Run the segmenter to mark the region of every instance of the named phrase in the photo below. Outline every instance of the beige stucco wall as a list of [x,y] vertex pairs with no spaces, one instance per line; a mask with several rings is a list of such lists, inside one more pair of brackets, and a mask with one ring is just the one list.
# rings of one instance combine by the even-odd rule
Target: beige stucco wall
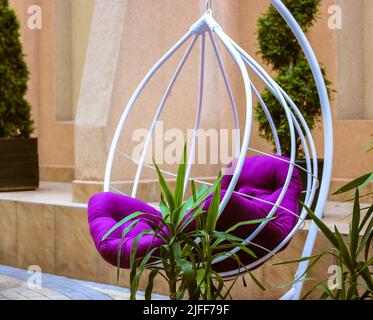
[[54,0],[54,27],[56,31],[54,39],[55,85],[55,107],[56,119],[59,121],[74,121],[76,112],[77,103],[80,91],[80,84],[85,61],[86,48],[87,48],[90,29],[94,5],[94,1],[90,0]]
[[[75,113],[77,97],[79,92],[81,75],[84,65],[85,52],[87,44],[94,2],[90,0],[75,0],[70,4],[66,0],[62,2],[45,0],[13,0],[9,3],[16,11],[21,24],[21,35],[27,62],[30,72],[29,88],[27,98],[32,105],[32,114],[36,127],[34,135],[39,138],[39,150],[41,179],[47,180],[72,181],[74,174],[74,125],[72,121]],[[42,14],[42,28],[32,30],[28,28],[27,23],[30,15],[27,11],[32,4],[40,6]],[[68,5],[70,10],[60,10],[67,7]]]
[[372,18],[373,14],[373,1],[364,1],[364,26],[364,59],[365,63],[364,72],[364,81],[366,90],[365,93],[364,110],[364,114],[366,118],[373,119],[373,103],[372,105],[373,97],[373,90],[370,89],[373,87],[373,76],[372,78],[373,70],[373,63],[369,63],[373,54],[373,22]]
[[69,0],[71,3],[71,45],[72,67],[72,77],[73,81],[72,98],[72,106],[74,118],[75,118],[76,111],[80,90],[81,80],[85,62],[86,53],[91,25],[92,18],[94,7],[94,1],[90,0]]
[[[172,46],[203,11],[204,0],[185,1],[117,0],[104,1],[84,0],[64,1],[63,6],[68,7],[70,33],[61,38],[70,53],[67,63],[59,58],[58,44],[62,33],[55,30],[62,15],[56,8],[59,0],[12,0],[11,5],[17,10],[22,26],[22,39],[31,75],[28,97],[33,106],[33,114],[37,128],[35,133],[39,138],[42,173],[47,176],[61,168],[60,175],[66,175],[66,169],[70,170],[69,176],[77,181],[102,182],[106,158],[115,127],[122,111],[134,89],[146,72],[162,54]],[[319,19],[308,35],[317,56],[326,69],[336,91],[333,95],[332,108],[334,117],[335,155],[333,177],[336,185],[371,170],[372,156],[366,154],[361,146],[371,140],[373,121],[369,120],[372,110],[371,70],[373,66],[369,58],[373,49],[371,22],[369,18],[373,5],[367,0],[354,1],[354,6],[347,0],[323,0]],[[260,60],[256,55],[255,33],[257,17],[267,8],[269,1],[229,0],[214,0],[214,14],[227,33],[237,40],[251,55]],[[171,127],[192,128],[194,124],[198,75],[198,45],[173,91],[162,118],[166,129]],[[205,112],[202,127],[231,128],[232,119],[226,92],[216,64],[208,58],[206,70]],[[180,52],[153,81],[131,117],[125,150],[131,150],[130,138],[135,128],[147,127],[177,64],[181,57]],[[240,110],[240,118],[244,118],[244,101],[242,84],[234,66],[225,54],[224,58]],[[43,11],[43,30],[29,30],[26,25],[28,16],[27,9],[30,4],[39,4]],[[328,25],[328,7],[334,4],[340,5],[343,10],[343,30],[329,30]],[[86,59],[86,50],[94,7],[96,20],[96,36],[89,41],[97,52],[90,62]],[[115,173],[119,179],[133,179],[134,167],[128,161],[116,167]],[[70,122],[57,121],[56,109],[62,100],[71,101],[65,110],[70,110]],[[270,152],[271,146],[257,135],[257,127],[255,123],[251,143],[255,148]],[[198,167],[194,175],[214,175],[218,166]],[[315,129],[315,135],[319,153],[322,157],[322,129]],[[62,75],[72,80],[59,82],[56,71],[65,69],[67,73]],[[108,10],[106,18],[101,6],[110,8],[117,5],[118,11]],[[107,55],[106,66],[100,59],[100,54],[105,51]],[[152,177],[151,171],[144,170],[143,179]],[[206,55],[210,56],[213,52],[208,45]]]
[[[373,122],[371,116],[373,108],[372,83],[371,71],[373,67],[371,56],[372,50],[373,30],[370,26],[372,21],[369,13],[372,9],[372,2],[368,0],[349,1],[345,0],[339,0],[335,3],[342,8],[343,18],[342,29],[336,31],[335,39],[336,43],[333,51],[336,58],[334,63],[336,72],[335,87],[336,91],[333,107],[335,137],[334,157],[333,180],[336,188],[347,181],[372,170],[373,157],[372,153],[367,154],[363,146],[372,140]],[[349,116],[344,117],[343,113],[345,109],[352,110]]]

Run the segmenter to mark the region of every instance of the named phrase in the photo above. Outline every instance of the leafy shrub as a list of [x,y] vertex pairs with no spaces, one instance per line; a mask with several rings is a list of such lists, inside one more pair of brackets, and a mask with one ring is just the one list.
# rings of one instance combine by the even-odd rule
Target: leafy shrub
[[[291,30],[274,7],[270,6],[267,11],[258,19],[258,27],[257,38],[259,45],[259,49],[258,53],[267,64],[272,66],[272,68],[277,74],[275,81],[284,89],[300,110],[306,121],[310,129],[314,128],[321,114],[321,109],[317,90],[311,70],[301,48]],[[283,151],[283,155],[290,156],[290,139],[288,122],[283,109],[281,105],[268,89],[265,89],[262,95],[263,100],[272,115]],[[319,8],[320,0],[285,0],[283,1],[300,25],[304,32],[307,32],[316,20]],[[264,112],[259,103],[258,104],[255,111],[255,117],[259,124],[260,135],[269,141],[274,142],[273,135],[269,124]],[[297,154],[300,159],[303,155],[300,138],[297,136]],[[325,68],[321,68],[326,83],[329,91],[330,82],[326,78]]]
[[33,130],[33,122],[31,119],[31,107],[24,97],[27,91],[27,84],[29,77],[29,73],[25,62],[20,40],[19,25],[15,12],[8,5],[8,0],[0,0],[0,137],[29,137]]

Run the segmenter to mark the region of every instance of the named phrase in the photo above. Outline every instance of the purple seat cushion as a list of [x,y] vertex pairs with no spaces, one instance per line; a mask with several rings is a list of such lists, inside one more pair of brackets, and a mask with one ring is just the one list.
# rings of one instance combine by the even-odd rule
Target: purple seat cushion
[[[161,213],[151,206],[139,200],[130,197],[112,193],[100,193],[93,196],[88,203],[88,218],[91,234],[98,251],[105,260],[113,265],[117,265],[117,257],[122,231],[132,222],[128,222],[119,228],[103,241],[102,236],[117,223],[130,214],[139,211],[145,213],[140,217],[145,218],[159,224]],[[246,159],[235,190],[241,193],[261,199],[268,202],[275,203],[283,188],[289,167],[288,163],[269,156],[255,156]],[[289,187],[280,205],[288,210],[278,208],[275,214],[276,219],[267,223],[266,227],[251,241],[271,251],[291,232],[299,218],[286,210],[298,214],[298,203],[302,186],[298,171],[295,167]],[[252,199],[233,193],[217,224],[217,230],[224,231],[236,224],[243,221],[265,218],[272,209],[272,205],[256,199]],[[144,230],[154,228],[143,218],[125,237],[121,255],[121,268],[129,268],[131,248],[136,236]],[[144,256],[149,248],[157,248],[162,244],[159,239],[155,239],[150,235],[144,235],[140,241],[136,255],[140,257]],[[215,265],[215,270],[220,272],[232,270],[237,268],[237,264],[234,259],[229,258]],[[257,228],[258,224],[240,226],[233,234],[242,238],[246,238]],[[235,165],[235,161],[222,181],[221,199],[224,196],[231,180]],[[240,251],[241,261],[248,265],[256,259]],[[263,256],[268,252],[253,245],[247,246],[253,250],[258,258]],[[212,198],[211,194],[205,202],[204,209],[207,210]],[[192,223],[188,229],[195,228]],[[275,156],[287,160],[285,157]]]

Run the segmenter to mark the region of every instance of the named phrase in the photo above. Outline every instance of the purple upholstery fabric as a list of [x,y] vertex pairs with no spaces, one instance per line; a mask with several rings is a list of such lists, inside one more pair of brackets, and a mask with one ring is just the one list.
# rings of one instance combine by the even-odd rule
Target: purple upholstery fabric
[[[118,222],[130,214],[139,211],[144,213],[143,217],[159,224],[160,212],[142,201],[126,196],[110,193],[98,193],[91,198],[88,205],[88,218],[91,234],[97,249],[105,260],[113,265],[117,265],[117,255],[122,231],[132,222],[128,222],[119,228],[103,241],[101,240],[104,234]],[[256,197],[274,203],[280,194],[286,180],[289,164],[267,156],[255,156],[246,159],[235,190],[241,193]],[[255,199],[250,199],[233,193],[227,206],[218,221],[217,229],[223,231],[236,224],[243,221],[265,218],[273,206]],[[284,209],[278,208],[275,214],[276,219],[267,223],[266,227],[251,241],[272,251],[290,232],[298,221],[298,217],[291,214]],[[294,167],[294,172],[287,192],[281,204],[285,208],[298,214],[298,202],[302,188],[301,181],[298,171]],[[121,267],[129,268],[131,248],[136,236],[145,229],[152,229],[151,225],[143,219],[127,234],[123,244],[121,259]],[[150,235],[144,235],[139,242],[137,256],[144,256],[149,247],[156,248],[160,246],[161,242]],[[217,271],[225,271],[238,268],[234,259],[227,259],[214,266]],[[247,237],[259,226],[257,224],[243,226],[235,230],[234,234],[243,238]],[[235,163],[233,163],[228,173],[223,177],[221,198],[223,197],[230,183]],[[256,259],[240,251],[239,256],[246,265]],[[249,245],[259,259],[268,252],[255,246]],[[206,201],[204,207],[207,211],[212,195]],[[190,228],[195,227],[191,223]]]

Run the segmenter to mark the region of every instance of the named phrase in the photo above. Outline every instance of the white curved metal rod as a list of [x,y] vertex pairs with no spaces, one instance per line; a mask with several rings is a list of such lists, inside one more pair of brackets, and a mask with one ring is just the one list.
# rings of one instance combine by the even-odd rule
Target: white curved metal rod
[[[306,164],[306,170],[307,172],[311,170],[311,163],[310,158],[309,151],[305,137],[300,126],[293,113],[292,112],[292,117],[293,117],[296,128],[296,130],[300,138],[302,147],[305,154]],[[311,188],[311,182],[312,176],[308,175],[307,178],[306,194],[305,199],[305,204],[310,207],[312,205],[313,197],[309,197],[313,194],[311,193],[316,191],[315,187],[313,191]],[[305,211],[307,210],[302,209]]]
[[[240,270],[233,271],[225,273],[221,276],[227,277],[231,277],[235,274],[243,272],[254,267],[268,259],[279,251],[291,238],[299,228],[300,224],[298,223],[292,231],[290,236],[286,238],[278,245],[273,252],[263,257],[259,260],[251,264]],[[301,139],[304,149],[307,162],[307,172],[309,171],[310,167],[308,148],[303,134],[298,122],[293,113],[291,113],[298,133]],[[310,206],[313,200],[314,193],[316,190],[315,185],[313,188],[310,196],[310,179],[308,179],[307,186],[307,193],[305,202],[307,206]],[[305,216],[307,212],[304,208],[304,214],[301,214],[301,216],[296,216],[302,221],[304,221]],[[283,160],[287,163],[289,161]],[[271,87],[272,91],[273,93],[273,88]],[[311,135],[311,141],[313,141]],[[274,93],[276,96],[276,91]],[[315,182],[318,180],[316,178]],[[287,98],[292,100],[289,97]],[[305,127],[308,128],[308,126]],[[317,171],[317,166],[316,169]],[[245,244],[247,243],[242,243]],[[239,250],[234,250],[237,251]]]
[[244,84],[246,97],[246,114],[245,129],[243,141],[240,153],[234,173],[230,184],[225,195],[222,200],[219,207],[219,216],[221,215],[225,208],[237,184],[239,176],[240,176],[246,156],[247,149],[249,144],[250,136],[251,136],[252,124],[253,106],[252,95],[250,83],[250,79],[246,68],[244,63],[241,57],[235,48],[231,44],[228,40],[224,32],[223,32],[220,27],[214,29],[214,31],[225,46],[236,64],[237,64],[242,76]]
[[292,287],[289,291],[284,294],[279,300],[292,300],[295,295],[296,292],[294,288]]
[[[233,193],[249,199],[256,200],[263,203],[269,204],[276,207],[276,203],[269,201],[253,196],[248,195],[237,191],[234,191]],[[302,228],[305,224],[305,221],[299,215],[284,207],[280,205],[277,205],[278,208],[282,209],[292,215],[297,217],[297,218],[301,219],[302,223]],[[194,178],[189,178],[189,181],[193,180],[196,183],[204,185],[212,186],[214,184],[209,182],[201,180]],[[137,164],[140,162],[129,155],[119,150],[117,152],[126,158]],[[174,177],[177,177],[177,174],[166,170],[160,169],[161,173]],[[153,166],[148,164],[144,164],[144,167],[146,167],[154,171],[157,169]],[[115,188],[111,186],[109,187],[111,188],[119,193],[124,194],[124,193]],[[285,162],[290,163],[290,162],[283,159],[281,159]],[[274,156],[269,154],[268,154],[263,154],[270,156]],[[249,242],[249,244],[251,243],[253,242]]]
[[[315,166],[317,167],[317,155],[315,146],[313,138],[310,130],[302,114],[299,109],[288,95],[285,90],[284,90],[273,80],[270,77],[258,63],[253,59],[249,56],[243,56],[245,62],[250,68],[263,82],[266,86],[272,93],[273,95],[277,95],[276,90],[273,88],[275,87],[279,90],[294,111],[301,122],[302,126],[306,132],[307,138],[310,144],[313,156]],[[236,45],[240,53],[242,54],[245,52],[237,45]],[[317,178],[316,174],[313,174],[313,177]]]
[[[317,189],[318,181],[317,177],[316,177],[311,174],[313,173],[305,169],[299,165],[295,163],[293,165],[298,168],[298,169],[303,171],[309,175],[309,176],[313,176],[314,182],[314,184],[313,188]],[[274,156],[265,152],[263,152],[253,148],[249,148],[249,150],[255,152],[259,154],[265,155],[269,157],[275,158],[277,160],[285,162],[290,164],[290,161],[284,159],[278,158],[277,158]],[[303,219],[302,216],[306,217],[304,216],[307,214],[303,214],[303,213],[299,215],[300,219]],[[306,206],[309,201],[311,204],[311,194],[309,199],[307,203],[307,201],[305,201]],[[306,198],[304,199],[307,199],[307,195]]]
[[[202,28],[198,21],[199,32],[205,32],[210,29],[214,31],[227,49],[228,52],[240,70],[243,80],[245,89],[246,99],[246,123],[243,143],[233,176],[229,186],[219,206],[219,216],[221,215],[229,201],[237,183],[242,170],[246,155],[247,149],[251,135],[253,107],[252,95],[249,76],[242,58],[234,47],[230,43],[227,39],[225,34],[210,14],[205,14],[203,18]],[[227,259],[228,255],[220,258],[220,261]]]
[[[316,84],[320,99],[324,124],[324,167],[321,185],[315,212],[315,214],[318,218],[322,218],[325,205],[328,197],[332,172],[333,152],[333,133],[332,118],[328,93],[322,73],[316,57],[308,40],[297,22],[283,3],[279,0],[271,0],[272,4],[288,24],[296,37],[303,50],[310,65]],[[302,255],[302,257],[311,256],[318,231],[317,225],[313,222],[311,225],[309,232]],[[293,299],[299,299],[302,289],[304,280],[293,284],[294,293],[292,296]],[[299,264],[297,275],[304,274],[310,261],[304,261]]]
[[150,80],[163,64],[192,36],[194,34],[190,29],[150,70],[141,82],[135,91],[127,105],[120,119],[114,135],[108,156],[107,165],[106,165],[104,181],[104,191],[109,191],[110,187],[110,179],[112,170],[112,166],[114,158],[117,145],[119,141],[122,130],[128,118],[129,114],[138,98]]
[[[301,140],[304,151],[307,164],[307,169],[302,169],[307,172],[310,170],[309,152],[307,144],[301,128],[296,118],[292,112],[291,111],[291,115],[297,132]],[[255,86],[252,83],[253,90],[255,94],[257,97],[258,101],[260,101],[261,106],[265,112],[268,120],[271,119],[273,123],[273,121],[268,109]],[[310,179],[307,179],[307,187],[306,192],[305,203],[308,204],[308,200],[310,192],[311,186]],[[273,157],[273,158],[278,159],[280,158]]]
[[192,165],[195,155],[196,143],[198,139],[198,132],[200,125],[203,104],[204,88],[204,84],[205,62],[205,34],[201,34],[201,46],[200,69],[200,79],[199,90],[198,105],[194,131],[191,148],[190,149],[190,155],[189,157],[185,175],[185,179],[183,191],[183,195],[185,194],[189,180],[191,172]]
[[[276,205],[276,203],[269,201],[253,196],[248,195],[237,191],[234,191],[233,193],[249,199],[256,200],[256,201],[272,205],[272,206],[276,206],[281,209],[301,220],[303,226],[305,225],[305,221],[304,218],[302,218],[296,213],[280,205]],[[246,243],[245,239],[244,242],[241,244],[249,244],[252,242],[248,241]]]
[[[308,146],[300,126],[299,125],[298,121],[292,112],[291,111],[291,115],[293,119],[293,121],[296,126],[296,130],[301,140],[303,148],[305,153],[307,164],[307,170],[303,169],[307,172],[310,170]],[[262,108],[263,109],[270,124],[272,123],[271,127],[272,133],[276,132],[277,140],[278,138],[274,123],[269,111],[261,96],[253,83],[252,82],[252,87],[255,94]],[[309,177],[308,176],[307,182],[307,186],[306,193],[305,202],[308,206],[308,199],[310,192],[311,185]],[[276,96],[276,91],[275,91],[271,88],[268,89],[275,95],[276,99],[280,100],[278,99],[280,98]],[[267,84],[261,76],[260,78],[266,85],[270,85],[268,82]]]
[[[120,150],[117,150],[118,153],[128,159],[132,161],[133,163],[138,164],[139,164],[139,160],[137,160],[132,157],[124,152]],[[177,175],[178,174],[174,173],[161,169],[159,169],[161,173],[163,173],[173,177],[177,177]],[[145,163],[144,166],[145,167],[152,169],[154,171],[156,171],[156,168],[153,166]]]
[[263,99],[256,88],[252,82],[251,85],[254,93],[257,98],[258,101],[262,108],[269,123],[274,139],[277,154],[280,155],[282,154],[281,147],[281,146],[276,128],[272,117]]
[[[292,100],[281,87],[274,83],[283,94],[293,110],[295,111],[299,118],[305,131],[311,148],[312,156],[313,163],[311,168],[310,161],[310,157],[308,147],[303,134],[300,127],[297,131],[301,139],[303,148],[305,153],[306,163],[307,170],[299,166],[298,167],[302,170],[308,173],[307,182],[307,194],[310,194],[309,199],[307,195],[305,200],[305,204],[310,207],[313,201],[316,191],[318,187],[318,180],[317,176],[318,172],[318,166],[316,150],[312,136],[311,132],[305,120],[297,107]],[[304,217],[307,215],[307,211],[304,207],[300,215]],[[294,115],[293,116],[295,122],[299,125]],[[270,90],[273,90],[270,85]]]
[[[302,126],[306,132],[307,138],[309,142],[311,148],[314,168],[313,178],[317,180],[317,166],[318,168],[317,159],[317,155],[314,141],[310,130],[302,114],[298,108],[292,100],[284,90],[267,74],[265,70],[236,43],[232,39],[232,42],[237,49],[243,57],[245,62],[250,68],[261,80],[270,91],[273,95],[277,96],[277,92],[280,91],[292,108],[301,122]],[[277,90],[273,89],[277,87]]]
[[289,234],[285,237],[279,245],[274,248],[271,252],[259,259],[244,268],[237,269],[235,273],[231,272],[222,273],[221,276],[225,278],[227,277],[231,277],[235,274],[239,274],[256,267],[272,257],[288,243],[293,237],[296,232],[300,229],[302,222],[304,218],[299,217],[299,221]]
[[127,195],[125,193],[116,188],[111,185],[110,186],[110,190],[112,190],[122,195]]
[[[285,162],[289,164],[291,163],[290,161],[285,159],[279,158],[278,158],[272,154],[267,153],[263,151],[261,151],[251,147],[249,147],[248,150],[263,155],[274,158],[277,160]],[[302,167],[298,164],[297,163],[293,163],[294,167],[295,167],[299,170],[303,171],[304,172],[308,175],[313,177],[313,179],[317,180],[317,177],[312,174],[312,172],[311,172],[306,169]]]
[[[292,237],[298,230],[301,225],[299,222],[294,227],[291,232],[291,236],[286,237],[272,252],[264,256],[260,259],[244,267],[226,272],[220,275],[223,277],[228,278],[241,273],[251,269],[262,263],[274,255],[290,241]],[[294,114],[290,111],[292,118],[299,136],[300,137],[305,154],[307,163],[307,171],[309,171],[311,166],[308,147],[303,133],[299,124]],[[312,203],[316,189],[314,184],[311,191],[310,180],[308,177],[307,182],[307,189],[306,194],[305,203],[309,208]],[[278,90],[274,90],[270,83],[265,83],[278,100],[281,99],[277,95]],[[307,212],[304,208],[300,216],[297,215],[297,218],[303,222]],[[232,250],[235,254],[241,249],[236,248]],[[245,240],[242,244],[243,245],[249,244]],[[254,91],[257,91],[254,85],[252,84]],[[280,159],[286,162],[290,162],[283,159]],[[252,238],[248,237],[249,242]],[[273,81],[272,81],[275,85],[277,84]],[[277,89],[280,87],[277,85]],[[266,79],[262,79],[263,81]],[[317,166],[316,171],[317,173]]]
[[[220,276],[226,277],[230,277],[241,273],[245,270],[249,270],[260,264],[274,255],[284,246],[290,241],[291,237],[287,237],[286,241],[282,241],[273,251],[264,256],[260,259],[242,268],[237,269],[225,272]],[[293,113],[291,113],[296,129],[304,147],[306,157],[309,161],[309,155],[308,150],[304,136],[298,122]],[[310,206],[312,203],[312,192],[310,189],[310,183],[307,186],[307,191],[305,199],[306,206]],[[292,212],[291,213],[304,223],[305,216],[299,215]],[[297,223],[292,230],[293,235],[299,228],[302,224]],[[245,241],[240,244],[245,245],[248,245],[252,238],[250,240],[251,234]],[[230,252],[236,253],[241,250],[239,248],[235,248]],[[271,156],[277,160],[283,160],[288,163],[290,162],[284,159],[279,159],[273,156]],[[310,169],[310,163],[311,162],[307,161],[307,168]],[[290,210],[286,210],[287,212]]]
[[[311,206],[317,187],[317,177],[313,182],[311,188],[311,181],[310,177],[315,177],[311,168],[309,152],[308,145],[306,141],[302,130],[297,119],[291,111],[294,124],[296,125],[296,130],[301,140],[302,146],[305,153],[306,163],[307,170],[300,168],[310,174],[307,178],[307,186],[306,191],[305,204],[309,207]],[[317,167],[317,157],[312,136],[310,131],[302,115],[297,107],[291,99],[286,93],[275,81],[271,80],[271,84],[266,80],[262,74],[257,74],[267,87],[278,100],[280,98],[276,96],[279,90],[291,106],[294,111],[300,115],[300,120],[307,134],[313,153],[314,164],[315,166],[314,168],[316,175],[318,170]],[[307,209],[303,208],[300,216],[304,215],[305,217],[307,214]],[[277,87],[278,91],[273,89],[273,85]],[[257,71],[252,69],[255,73]]]
[[[253,242],[248,243],[252,246],[259,248],[265,251],[270,252],[270,250],[260,245]],[[149,266],[154,266],[161,265],[159,266],[163,265],[158,261],[153,261],[155,262],[151,262],[146,265]],[[225,278],[225,280],[229,280],[231,279]]]
[[[295,163],[295,136],[293,120],[291,116],[289,108],[286,103],[285,99],[283,97],[279,91],[276,95],[278,97],[280,102],[284,109],[288,120],[290,130],[291,142],[291,163]],[[287,177],[285,182],[284,187],[279,196],[276,203],[280,204],[285,196],[290,183],[291,178],[293,173],[293,165],[290,163]],[[265,227],[268,222],[267,220],[259,225],[255,231],[245,240],[250,241],[257,236],[260,231]],[[277,207],[273,207],[267,216],[268,219],[272,217],[275,213],[277,211]],[[230,251],[233,253],[239,251],[239,247]],[[219,260],[212,262],[215,263],[220,262]],[[230,38],[227,36],[228,40]]]
[[[280,91],[292,108],[301,122],[302,126],[306,132],[307,138],[311,147],[313,163],[313,171],[310,171],[310,167],[307,165],[307,172],[311,172],[311,176],[313,177],[312,186],[313,189],[311,199],[313,199],[315,193],[318,186],[317,173],[318,175],[318,168],[317,155],[315,146],[311,132],[302,114],[298,108],[292,100],[284,90],[272,79],[260,65],[232,40],[233,43],[237,49],[243,57],[245,62],[250,68],[261,80],[271,92],[273,95],[277,96],[278,91]],[[307,215],[306,209],[303,209],[301,215]],[[307,187],[308,189],[310,181],[307,178]]]
[[[318,173],[319,170],[318,165],[316,150],[313,138],[310,130],[307,125],[303,125],[304,130],[305,129],[308,140],[311,148],[312,156],[312,165],[313,169],[311,171],[312,173],[311,180],[309,175],[307,178],[307,189],[309,188],[309,184],[312,184],[311,188],[311,192],[309,200],[305,202],[306,207],[311,207],[317,190],[319,186]],[[279,88],[283,93],[288,102],[295,111],[296,112],[298,111],[300,115],[299,119],[306,124],[306,122],[299,110],[290,97],[283,91],[280,86]],[[307,170],[309,171],[311,167],[309,154],[305,154],[306,158],[306,162]],[[306,217],[308,213],[306,209],[303,207],[301,214],[302,217]],[[307,151],[308,153],[308,148]]]
[[[241,267],[233,271],[229,271],[220,275],[225,278],[230,277],[236,274],[240,274],[246,271],[254,268],[269,259],[273,256],[280,250],[291,240],[293,236],[299,229],[303,223],[304,225],[305,214],[297,215],[295,216],[299,219],[298,221],[290,233],[270,252],[259,259],[246,266],[245,268]],[[307,192],[305,202],[308,207],[310,207],[312,203],[313,199],[313,194],[314,190],[310,191],[309,183],[307,186]],[[307,162],[307,167],[310,166],[308,150],[307,147],[305,150]],[[297,121],[294,122],[297,131],[301,130]],[[304,135],[301,135],[302,144],[306,143]],[[246,241],[241,244],[244,245],[248,244]],[[240,250],[236,250],[237,253]],[[295,116],[292,114],[293,118]]]
[[[288,121],[290,130],[291,142],[291,163],[295,163],[295,135],[293,121],[289,108],[285,100],[279,91],[276,96],[279,96],[279,101],[283,107],[285,111]],[[294,165],[290,164],[286,180],[283,189],[280,194],[275,204],[280,204],[282,201],[288,189],[293,172],[293,166]],[[260,224],[257,228],[245,241],[250,241],[257,236],[257,235],[266,225],[269,221],[265,221]],[[274,206],[267,216],[267,219],[272,218],[278,208],[277,206]],[[231,42],[231,39],[226,35],[226,42],[230,44],[230,47],[234,48]],[[223,258],[219,258],[213,261],[213,263],[217,263],[227,258],[227,257]],[[237,176],[235,177],[236,172],[232,176],[232,181],[228,189],[231,188],[232,184],[234,178],[238,178]],[[240,250],[239,248],[236,248],[232,250],[229,252],[232,254]],[[230,197],[232,193],[228,193],[228,190],[225,197]],[[224,41],[223,43],[226,47],[229,53],[229,48]],[[219,32],[224,34],[220,29]],[[245,143],[245,138],[243,142]],[[235,188],[235,183],[233,188]],[[240,53],[241,58],[243,58],[241,55]],[[251,89],[251,83],[250,86]]]
[[[260,258],[260,263],[253,263],[247,266],[241,270],[236,270],[220,274],[226,279],[228,279],[235,275],[240,274],[249,270],[255,266],[265,261],[276,254],[287,242],[291,240],[296,231],[300,229],[305,223],[304,218],[286,208],[269,201],[235,191],[234,193],[242,196],[247,198],[254,199],[258,201],[276,206],[295,216],[299,219],[298,223],[289,236],[276,248],[272,251],[255,243],[251,241],[246,241],[245,244],[249,245],[253,245],[262,249],[269,253],[261,259]],[[139,163],[130,156],[120,151],[119,151],[122,155],[136,163]],[[174,177],[178,176],[175,173],[171,173],[165,170],[161,170],[162,173],[170,175]],[[208,185],[213,185],[210,183],[196,179],[194,179],[195,182]],[[229,251],[226,256],[221,258],[220,262],[221,261],[227,258],[231,255]],[[122,194],[122,192],[115,188],[111,186],[112,189]],[[156,169],[152,166],[148,165],[144,165],[154,170]],[[287,162],[286,160],[283,161]]]
[[[251,148],[248,149],[250,150],[257,153],[270,157],[274,158],[277,160],[285,162],[290,164],[290,161],[284,159],[278,158],[272,155],[255,149]],[[294,163],[294,166],[298,167],[309,175],[313,175],[305,169]],[[302,215],[296,215],[300,218],[298,219],[304,220],[305,216],[306,215],[300,214]],[[309,201],[310,204],[311,202],[311,196],[310,194],[308,202],[305,199],[306,206]],[[317,183],[317,179],[315,176],[314,178]],[[281,206],[279,207],[286,210],[286,208],[282,208]],[[307,199],[307,197],[305,198]]]
[[131,197],[135,198],[137,193],[139,181],[141,176],[142,169],[144,164],[146,155],[148,151],[149,146],[152,140],[152,137],[157,123],[169,96],[171,91],[185,64],[194,46],[198,36],[196,35],[193,39],[185,53],[176,70],[172,78],[157,110],[152,123],[150,129],[147,134],[142,152],[137,169],[134,181],[132,193]]
[[227,74],[218,48],[213,33],[209,30],[209,34],[218,63],[224,80],[229,97],[233,113],[234,123],[236,131],[236,136],[235,138],[236,142],[235,147],[236,145],[236,157],[239,157],[240,151],[240,129],[236,104]]
[[[248,140],[245,135],[243,141],[243,146],[242,151],[240,157],[237,162],[237,166],[232,178],[231,182],[220,206],[224,205],[223,208],[224,209],[237,183],[237,181],[242,170],[242,166],[245,159],[248,146]],[[292,119],[289,112],[288,108],[284,99],[280,101],[284,107],[289,123],[291,139],[292,146],[291,150],[291,162],[294,163],[295,159],[295,140],[294,127],[292,123]],[[231,55],[234,60],[235,57],[233,53],[237,54],[237,51],[231,43],[230,39],[220,28],[215,30],[216,33],[223,44]],[[277,200],[276,204],[279,205],[282,201],[287,191],[291,178],[293,170],[293,167],[290,163],[288,173],[286,181],[284,187]],[[267,221],[261,224],[254,232],[250,237],[252,239],[245,239],[250,242],[265,226],[269,222]],[[274,207],[268,215],[267,218],[271,218],[276,212],[278,207],[274,205]],[[218,259],[212,263],[217,263],[225,259]],[[252,97],[250,94],[251,104],[252,108]],[[242,60],[241,54],[239,55],[241,62]],[[252,119],[252,110],[251,111],[250,115]],[[249,88],[251,92],[251,83]],[[247,71],[245,67],[245,71],[247,75]],[[244,146],[247,149],[243,150]],[[246,83],[245,85],[246,89],[247,89]],[[239,162],[242,161],[242,164]]]
[[266,72],[254,59],[250,56],[235,42],[231,39],[232,43],[242,56],[245,62],[249,67],[261,80],[267,88],[269,88],[273,95],[277,96],[277,92],[280,91],[280,92],[290,104],[292,109],[295,111],[296,115],[300,120],[303,127],[307,133],[308,140],[309,140],[311,145],[311,149],[315,150],[312,154],[316,155],[316,149],[313,140],[311,132],[302,114],[298,108],[292,100],[288,95],[285,90],[282,89]]

